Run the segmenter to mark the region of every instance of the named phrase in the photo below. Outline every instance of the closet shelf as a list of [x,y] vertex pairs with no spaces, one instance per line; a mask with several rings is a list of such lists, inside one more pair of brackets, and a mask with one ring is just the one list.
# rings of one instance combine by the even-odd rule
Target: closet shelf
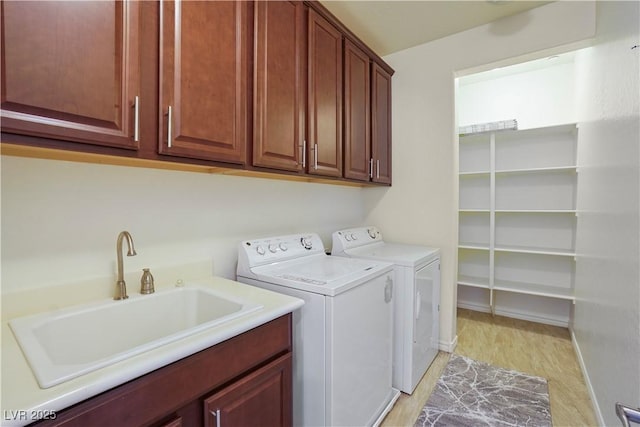
[[497,244],[494,249],[497,252],[504,252],[517,253],[530,254],[543,255],[560,256],[575,257],[576,255],[575,250],[570,250],[555,248],[544,248],[528,246],[502,245]]
[[[554,321],[556,311],[568,312],[571,302],[575,300],[573,287],[576,265],[575,237],[577,222],[576,198],[578,182],[577,151],[577,131],[575,123],[544,128],[475,134],[459,137],[459,203],[458,284],[462,297],[462,303],[475,308],[487,308],[493,313],[498,308],[509,307],[508,313]],[[550,298],[541,301],[534,297]]]
[[550,285],[501,280],[496,279],[492,290],[525,294],[573,301],[575,298],[573,294],[573,289],[569,288],[564,288]]
[[480,250],[489,251],[490,249],[489,245],[486,243],[480,243],[462,242],[458,244],[458,248],[461,249],[476,250]]
[[568,214],[575,214],[578,212],[574,209],[497,209],[493,212],[498,213],[530,213],[534,214],[541,213]]
[[530,173],[537,173],[560,172],[577,172],[577,166],[573,165],[568,166],[544,167],[528,168],[508,169],[496,170],[495,173],[496,175],[501,174],[507,174]]
[[466,176],[485,175],[490,175],[490,171],[465,171],[463,172],[459,172],[459,175],[462,176]]
[[458,275],[458,279],[457,284],[459,285],[478,288],[489,289],[490,287],[489,283],[489,279],[485,277],[481,277],[462,275]]

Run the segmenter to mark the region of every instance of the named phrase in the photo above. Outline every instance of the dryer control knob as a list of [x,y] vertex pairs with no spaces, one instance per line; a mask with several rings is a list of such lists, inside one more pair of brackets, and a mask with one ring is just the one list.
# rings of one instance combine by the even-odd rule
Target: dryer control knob
[[367,229],[367,231],[369,235],[372,239],[375,239],[376,237],[376,230],[374,229]]
[[264,255],[266,252],[263,246],[262,245],[258,245],[256,248],[256,252],[260,255]]
[[308,250],[312,249],[312,241],[310,237],[308,236],[304,237],[303,236],[300,240],[301,244],[304,248]]
[[347,234],[344,235],[346,241],[351,241],[352,239],[351,235]]
[[351,235],[351,239],[354,241],[358,239],[357,235],[356,235],[352,233]]
[[280,250],[283,251],[283,252],[288,250],[288,248],[285,243],[280,243],[279,246]]
[[271,253],[276,253],[278,249],[278,247],[274,244],[269,244],[268,248]]

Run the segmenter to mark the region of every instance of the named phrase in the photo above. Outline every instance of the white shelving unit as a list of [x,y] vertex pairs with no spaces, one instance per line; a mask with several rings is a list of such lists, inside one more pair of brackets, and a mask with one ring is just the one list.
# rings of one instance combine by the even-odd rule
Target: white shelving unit
[[567,326],[574,298],[577,168],[576,164],[577,128],[575,123],[536,129],[498,131],[460,136],[459,221],[458,306],[554,324]]

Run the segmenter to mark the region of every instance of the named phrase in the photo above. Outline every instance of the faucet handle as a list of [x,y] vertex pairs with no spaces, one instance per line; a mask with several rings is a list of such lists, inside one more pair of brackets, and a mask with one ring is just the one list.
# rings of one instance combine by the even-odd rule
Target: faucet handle
[[140,294],[150,294],[155,292],[154,285],[154,279],[151,273],[149,268],[144,268],[143,273],[141,279],[141,287]]

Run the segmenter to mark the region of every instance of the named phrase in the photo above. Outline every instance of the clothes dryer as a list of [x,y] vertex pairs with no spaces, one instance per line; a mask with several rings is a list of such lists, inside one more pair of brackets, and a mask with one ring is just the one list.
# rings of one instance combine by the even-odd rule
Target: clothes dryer
[[293,417],[295,426],[367,426],[378,425],[393,406],[400,392],[392,387],[393,264],[380,261],[339,258],[326,255],[322,241],[317,234],[300,234],[247,240],[240,244],[237,272],[237,281],[304,299],[305,305],[293,314]]
[[393,387],[411,395],[420,380],[438,353],[439,345],[440,260],[440,249],[423,246],[385,242],[379,230],[371,226],[342,230],[333,233],[331,254],[335,256],[390,262],[394,264],[394,326],[393,349]]

